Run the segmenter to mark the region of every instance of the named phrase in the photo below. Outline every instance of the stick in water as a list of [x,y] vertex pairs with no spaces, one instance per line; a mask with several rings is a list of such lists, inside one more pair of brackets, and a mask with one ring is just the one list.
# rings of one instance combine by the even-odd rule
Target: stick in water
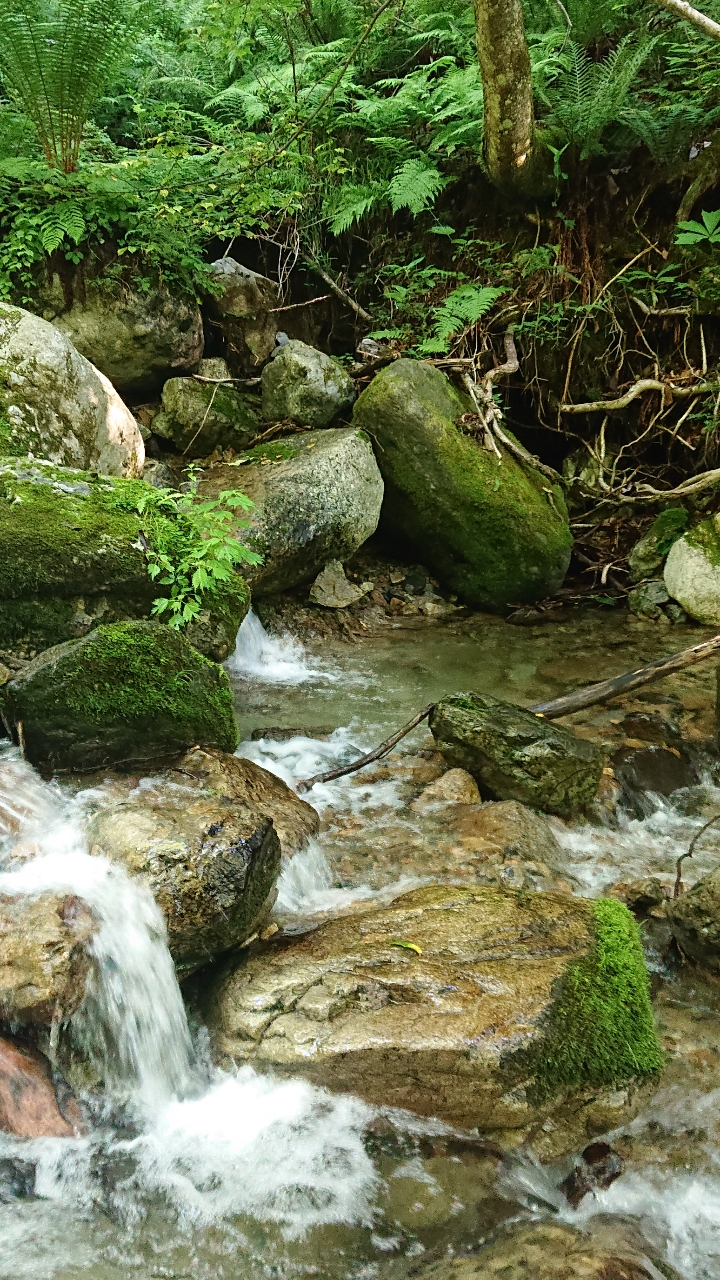
[[397,743],[416,727],[429,715],[435,704],[429,704],[401,729],[387,739],[371,752],[349,764],[317,775],[297,783],[297,791],[302,792],[307,791],[315,784],[331,781],[356,771],[388,754]]

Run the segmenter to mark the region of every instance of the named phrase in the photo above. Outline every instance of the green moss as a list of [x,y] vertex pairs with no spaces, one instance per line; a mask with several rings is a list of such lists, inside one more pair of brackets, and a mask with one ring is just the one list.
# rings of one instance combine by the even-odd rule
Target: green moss
[[278,441],[259,445],[245,452],[242,456],[254,462],[289,461],[301,452],[301,446],[286,439]]
[[708,562],[715,567],[720,567],[720,530],[717,516],[701,522],[693,527],[685,536],[687,543],[701,550]]
[[548,1097],[564,1087],[616,1085],[659,1072],[665,1060],[655,1030],[649,994],[649,985],[638,927],[627,907],[613,899],[601,899],[594,905],[594,944],[588,955],[570,967],[546,1028],[543,1041],[528,1063],[535,1077],[538,1097]]
[[200,655],[183,635],[157,623],[134,621],[101,626],[84,638],[47,650],[3,689],[3,714],[10,727],[22,721],[27,758],[33,763],[52,768],[93,768],[108,762],[153,759],[200,743],[233,752],[238,742],[230,685],[224,669]]
[[689,517],[687,511],[683,506],[665,508],[655,519],[646,536],[655,540],[658,554],[665,556],[673,544],[687,529]]

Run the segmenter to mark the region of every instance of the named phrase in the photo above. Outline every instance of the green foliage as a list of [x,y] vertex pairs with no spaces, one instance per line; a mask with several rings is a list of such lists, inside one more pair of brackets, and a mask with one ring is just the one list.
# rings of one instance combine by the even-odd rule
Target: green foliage
[[701,215],[701,221],[691,220],[678,222],[678,231],[676,235],[676,243],[682,245],[712,247],[720,243],[720,210],[714,211],[703,211]]
[[564,980],[562,992],[550,1018],[543,1041],[532,1064],[540,1095],[549,1095],[564,1087],[614,1085],[659,1072],[665,1060],[657,1038],[649,996],[649,983],[637,924],[626,907],[615,899],[601,899],[594,906],[595,944],[587,957],[571,966]]
[[495,302],[506,290],[492,286],[480,287],[473,284],[464,284],[453,290],[445,299],[441,305],[433,309],[434,336],[420,344],[420,350],[424,353],[447,351],[449,340],[456,335],[466,326],[473,326],[489,311]]
[[[235,490],[226,490],[213,499],[198,499],[199,475],[191,468],[187,492],[181,493],[171,489],[149,490],[146,485],[135,499],[134,508],[138,514],[148,519],[150,539],[145,550],[150,578],[169,590],[153,602],[153,614],[163,616],[171,628],[180,629],[195,619],[208,600],[233,583],[238,565],[258,565],[262,558],[241,542],[236,535],[248,522],[238,517],[238,513],[251,511],[253,505],[247,497]],[[157,515],[164,517],[160,522],[152,519]],[[173,521],[168,525],[167,516]]]
[[35,126],[47,163],[68,173],[76,170],[83,130],[92,109],[122,60],[135,34],[133,17],[128,0],[56,0],[51,4],[36,0],[2,0],[0,7],[0,68],[6,87]]

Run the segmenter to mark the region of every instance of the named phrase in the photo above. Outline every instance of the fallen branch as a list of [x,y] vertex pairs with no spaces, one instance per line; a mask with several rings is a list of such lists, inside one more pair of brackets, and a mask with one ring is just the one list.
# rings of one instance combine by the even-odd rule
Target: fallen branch
[[347,765],[315,775],[310,778],[297,783],[297,790],[304,793],[317,783],[323,783],[331,781],[354,772],[380,759],[391,751],[393,747],[424,720],[428,717],[435,704],[429,704],[401,729],[387,739],[371,752],[361,757],[357,760]]
[[664,382],[657,379],[640,379],[625,394],[613,400],[589,402],[581,404],[560,404],[560,413],[575,414],[598,412],[610,412],[625,408],[634,400],[647,391],[657,391],[679,398],[716,392],[720,389],[720,384],[712,382],[704,382],[699,384],[684,386],[675,386],[669,382]]
[[528,709],[540,718],[554,720],[590,706],[604,703],[620,695],[669,675],[720,653],[720,634],[711,639],[675,654],[658,659],[644,667],[581,689],[552,701],[535,705]]
[[326,272],[312,256],[303,255],[303,259],[325,282],[336,296],[348,306],[367,323],[372,323],[372,316],[345,291],[341,288],[328,272]]

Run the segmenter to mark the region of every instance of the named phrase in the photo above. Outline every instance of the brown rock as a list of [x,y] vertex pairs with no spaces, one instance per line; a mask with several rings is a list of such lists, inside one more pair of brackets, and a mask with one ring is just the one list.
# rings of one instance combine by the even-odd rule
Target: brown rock
[[1,895],[0,900],[0,1019],[10,1022],[41,1024],[49,1023],[59,1014],[64,1018],[69,1017],[82,1001],[90,966],[88,945],[96,928],[96,922],[88,906],[72,894],[44,893],[35,897]]
[[49,1063],[41,1054],[23,1050],[8,1040],[0,1038],[0,1130],[23,1139],[46,1137],[72,1137],[83,1131],[79,1109],[73,1098],[65,1108],[69,1119],[61,1112],[53,1085]]
[[447,771],[436,781],[427,786],[421,794],[412,804],[412,809],[418,812],[437,805],[462,804],[480,804],[481,800],[479,789],[473,777],[463,769],[455,768]]
[[518,801],[511,800],[491,803],[464,809],[451,816],[452,826],[459,834],[482,841],[482,846],[473,844],[473,848],[488,854],[499,853],[505,858],[516,857],[544,864],[552,870],[563,870],[566,860],[562,849],[546,820]]

